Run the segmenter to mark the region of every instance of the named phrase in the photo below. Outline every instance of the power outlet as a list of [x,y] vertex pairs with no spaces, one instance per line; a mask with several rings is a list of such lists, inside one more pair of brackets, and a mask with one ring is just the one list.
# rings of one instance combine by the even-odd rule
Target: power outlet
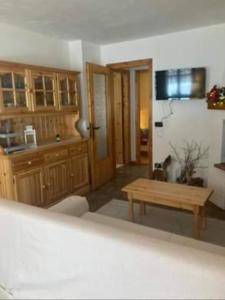
[[163,122],[155,122],[155,127],[163,127]]

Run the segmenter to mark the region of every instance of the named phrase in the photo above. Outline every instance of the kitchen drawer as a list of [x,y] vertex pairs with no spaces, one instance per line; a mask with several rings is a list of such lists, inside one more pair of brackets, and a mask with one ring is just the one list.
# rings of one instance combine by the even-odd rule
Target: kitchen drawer
[[37,154],[30,156],[29,155],[25,155],[21,157],[16,158],[12,160],[12,166],[13,172],[17,172],[34,168],[35,167],[39,167],[44,163],[44,159],[42,154],[37,153]]
[[71,146],[70,147],[70,155],[73,156],[78,155],[83,153],[87,153],[87,143],[85,142],[86,143],[81,143]]
[[45,154],[44,157],[45,162],[53,162],[65,159],[68,157],[68,150],[67,148],[63,148],[63,149],[52,151],[48,153]]

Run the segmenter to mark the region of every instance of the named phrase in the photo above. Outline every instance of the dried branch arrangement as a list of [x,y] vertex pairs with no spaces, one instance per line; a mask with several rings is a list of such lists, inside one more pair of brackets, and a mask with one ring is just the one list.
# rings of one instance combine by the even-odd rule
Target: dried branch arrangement
[[181,148],[181,155],[177,149],[178,148],[171,143],[170,142],[170,147],[172,148],[174,156],[174,159],[179,163],[180,167],[180,174],[178,178],[177,177],[177,182],[182,183],[189,183],[196,172],[197,167],[198,168],[204,168],[206,167],[200,165],[201,161],[208,158],[209,151],[209,147],[205,147],[201,144],[198,143],[194,141],[190,142],[185,141],[183,146]]

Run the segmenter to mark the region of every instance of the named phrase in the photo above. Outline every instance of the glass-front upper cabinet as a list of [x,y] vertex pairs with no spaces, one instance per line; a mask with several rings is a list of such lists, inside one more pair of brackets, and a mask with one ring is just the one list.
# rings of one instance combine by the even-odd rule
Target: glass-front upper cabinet
[[31,71],[31,84],[32,88],[31,89],[33,108],[34,111],[52,111],[57,110],[57,92],[56,75],[53,73],[47,73],[37,72]]
[[79,79],[78,75],[60,74],[57,75],[58,83],[59,102],[60,108],[61,110],[72,111],[77,111],[79,104]]
[[27,79],[25,71],[0,70],[0,112],[8,113],[25,112],[29,111],[30,107],[29,95]]

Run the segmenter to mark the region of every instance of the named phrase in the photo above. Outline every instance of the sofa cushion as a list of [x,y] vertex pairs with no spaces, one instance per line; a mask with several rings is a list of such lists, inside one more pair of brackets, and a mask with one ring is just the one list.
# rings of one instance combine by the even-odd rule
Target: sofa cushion
[[0,284],[0,300],[3,299],[1,300],[5,299],[3,300],[8,299],[13,299],[12,296],[12,294],[8,291]]
[[80,217],[81,216],[88,211],[89,211],[89,206],[86,198],[84,197],[73,195],[74,196],[70,196],[58,203],[50,207],[49,210],[58,213],[60,213],[72,216]]

